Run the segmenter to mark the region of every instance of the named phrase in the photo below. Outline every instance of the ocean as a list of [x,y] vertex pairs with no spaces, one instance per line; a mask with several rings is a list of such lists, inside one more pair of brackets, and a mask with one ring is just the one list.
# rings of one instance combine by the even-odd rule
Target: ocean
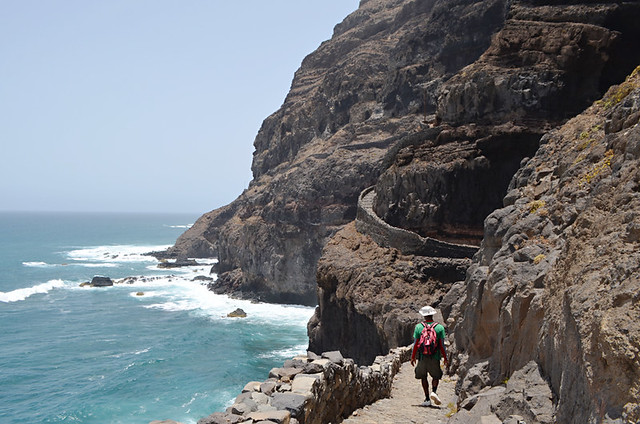
[[[214,260],[198,260],[201,265],[177,269],[159,269],[157,260],[143,253],[168,248],[198,217],[186,215],[46,213],[17,213],[1,212],[0,220],[0,424],[43,423],[101,423],[146,424],[153,420],[171,419],[187,424],[228,407],[247,382],[266,379],[271,368],[282,365],[283,361],[305,351],[307,346],[306,323],[314,312],[311,307],[264,304],[232,299],[209,292],[203,282],[193,279],[199,275],[208,276]],[[138,277],[134,283],[102,288],[79,287],[97,274],[115,279],[132,276]],[[241,307],[247,314],[247,318],[228,318],[227,313]]]

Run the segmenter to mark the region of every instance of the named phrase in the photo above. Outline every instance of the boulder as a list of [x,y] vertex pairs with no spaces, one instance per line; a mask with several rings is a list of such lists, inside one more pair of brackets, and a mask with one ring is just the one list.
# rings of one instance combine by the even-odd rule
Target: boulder
[[281,410],[275,410],[277,411],[256,412],[249,414],[250,418],[257,422],[265,422],[283,424],[290,424],[291,414],[289,411]]
[[240,415],[233,414],[229,413],[216,412],[208,416],[197,421],[197,424],[234,424],[243,423],[247,419]]
[[330,360],[330,361],[339,365],[342,365],[344,358],[341,353],[340,351],[331,351],[329,352],[325,352],[322,354],[322,358]]
[[271,405],[275,407],[279,410],[285,410],[290,412],[292,417],[298,417],[303,415],[304,406],[307,402],[307,397],[303,395],[291,393],[274,393],[272,397]]
[[148,424],[183,424],[173,420],[153,420],[155,421],[152,421]]
[[270,371],[269,376],[271,378],[275,378],[280,379],[287,382],[291,380],[295,375],[303,372],[303,368],[294,368],[292,367],[286,368],[274,368]]
[[113,282],[110,277],[98,276],[94,276],[91,281],[90,286],[93,287],[106,287],[113,286]]
[[237,309],[227,314],[227,317],[234,317],[243,318],[247,316],[246,312],[242,309],[241,308],[237,308]]
[[196,260],[192,259],[181,258],[174,261],[170,261],[162,260],[157,264],[158,268],[170,269],[191,266],[197,266],[200,264]]

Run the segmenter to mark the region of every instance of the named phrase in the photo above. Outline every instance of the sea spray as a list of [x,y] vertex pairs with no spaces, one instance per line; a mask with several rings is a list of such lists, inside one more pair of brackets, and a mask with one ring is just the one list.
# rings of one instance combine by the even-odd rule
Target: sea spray
[[[3,342],[0,346],[0,423],[11,424],[29,422],[52,423],[144,423],[166,416],[184,423],[195,423],[199,418],[224,409],[248,381],[266,378],[270,369],[292,356],[306,350],[306,323],[314,311],[308,307],[259,304],[214,294],[198,278],[216,278],[209,272],[215,260],[198,260],[198,266],[166,270],[158,267],[157,260],[143,254],[171,244],[189,222],[185,217],[95,216],[37,215],[24,216],[0,214],[0,231],[13,236],[0,238],[0,256],[4,273],[0,277],[0,332]],[[116,285],[104,288],[80,287],[80,283],[90,280],[96,274],[111,276]],[[240,307],[247,312],[247,318],[228,318],[226,314]],[[21,233],[8,229],[23,228]]]

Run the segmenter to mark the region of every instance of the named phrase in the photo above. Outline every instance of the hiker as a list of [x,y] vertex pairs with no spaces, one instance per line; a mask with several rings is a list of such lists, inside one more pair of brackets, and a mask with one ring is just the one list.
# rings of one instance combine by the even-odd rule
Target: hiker
[[[443,372],[440,366],[440,359],[443,358],[445,367],[448,367],[448,360],[446,354],[444,345],[445,331],[444,326],[434,321],[434,317],[436,310],[430,306],[425,306],[418,311],[424,317],[424,321],[416,325],[414,331],[414,345],[411,360],[411,365],[414,366],[416,362],[416,355],[418,358],[418,363],[415,369],[415,378],[421,380],[422,385],[425,395],[425,401],[419,406],[429,407],[433,404],[438,405],[442,403],[436,392],[438,387],[439,381],[443,377]],[[428,374],[432,376],[432,391],[429,392]]]

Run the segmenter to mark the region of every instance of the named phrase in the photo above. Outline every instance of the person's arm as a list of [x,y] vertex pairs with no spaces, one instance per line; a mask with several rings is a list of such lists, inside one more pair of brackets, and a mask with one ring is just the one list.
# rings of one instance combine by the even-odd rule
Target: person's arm
[[441,355],[444,360],[445,367],[446,366],[448,366],[448,360],[445,349],[444,344],[444,339],[440,339],[440,351]]
[[415,365],[416,360],[416,356],[418,348],[418,339],[415,339],[414,341],[414,345],[412,351],[411,360],[411,364],[412,366]]

